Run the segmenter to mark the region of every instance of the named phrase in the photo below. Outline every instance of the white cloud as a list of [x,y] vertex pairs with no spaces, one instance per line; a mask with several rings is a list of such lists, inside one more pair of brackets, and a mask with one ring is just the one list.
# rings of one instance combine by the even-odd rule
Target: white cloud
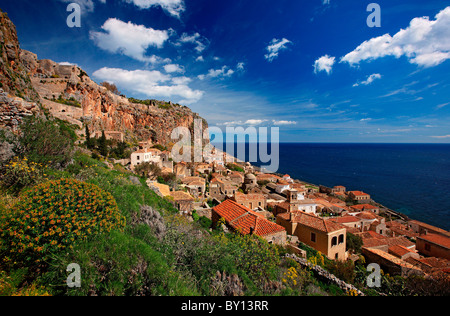
[[190,43],[195,45],[195,49],[199,54],[203,52],[207,47],[209,45],[209,41],[198,33],[194,33],[193,35],[188,35],[187,33],[183,33],[179,40],[175,45],[177,46],[181,46],[183,44]]
[[140,70],[130,71],[122,69],[110,68],[105,67],[94,72],[93,76],[101,80],[112,82],[122,89],[145,95],[151,98],[183,98],[179,103],[190,104],[195,103],[203,97],[204,91],[193,90],[186,84],[191,80],[186,77],[173,77],[155,70],[154,71]]
[[330,1],[332,0],[323,0],[323,5],[330,5]]
[[393,36],[387,34],[373,38],[364,42],[353,51],[342,57],[341,62],[346,62],[353,66],[358,64],[362,61],[369,61],[388,56],[393,56],[397,58],[404,56],[408,58],[410,63],[425,67],[431,67],[439,65],[450,58],[450,7],[447,7],[435,16],[435,20],[431,20],[427,17],[414,18],[406,29],[402,29]]
[[382,75],[377,73],[378,74],[373,74],[369,76],[368,76],[367,80],[363,81],[359,83],[356,83],[352,86],[355,87],[356,87],[360,85],[368,85],[370,84],[377,79],[381,79],[382,77]]
[[236,69],[239,71],[244,71],[245,69],[245,63],[241,62],[239,64],[238,62]]
[[185,7],[184,0],[123,0],[129,3],[131,3],[142,9],[148,9],[154,6],[160,6],[163,10],[176,17],[179,18],[181,14],[185,11]]
[[200,62],[204,62],[205,61],[203,56],[200,56],[196,58],[196,61]]
[[324,71],[328,73],[326,74],[330,74],[335,63],[335,57],[331,57],[331,56],[326,55],[319,58],[319,59],[315,61],[314,66],[314,71],[316,74],[322,71]]
[[249,119],[251,120],[247,120],[245,123],[245,125],[259,125],[265,122],[267,122],[267,120],[253,119]]
[[364,118],[366,119],[361,119],[360,122],[365,122],[372,121],[372,119],[370,118]]
[[287,45],[292,43],[292,42],[285,38],[279,40],[275,38],[270,42],[270,44],[266,49],[268,53],[268,54],[265,55],[265,58],[270,62],[271,62],[279,56],[279,52],[283,50],[287,49]]
[[162,48],[164,44],[169,38],[169,32],[165,30],[155,30],[151,28],[147,28],[142,25],[137,25],[130,22],[126,23],[120,20],[113,18],[111,18],[106,21],[102,27],[104,32],[90,32],[90,37],[99,48],[114,53],[119,53],[140,61],[152,63],[161,62],[168,62],[156,56],[146,56],[146,50],[150,47]]
[[430,136],[430,137],[438,139],[443,139],[450,138],[450,135],[445,135],[443,136]]
[[440,104],[436,106],[436,109],[441,109],[449,105],[450,105],[450,102],[442,104]]
[[164,70],[168,73],[183,73],[185,72],[184,67],[177,64],[168,64],[164,66]]
[[78,66],[78,65],[73,63],[67,62],[59,62],[58,65],[65,66]]
[[199,74],[198,79],[203,80],[209,78],[228,78],[232,76],[235,72],[236,71],[232,69],[227,66],[224,66],[220,69],[210,69],[206,75],[200,75]]
[[282,120],[276,121],[278,120],[274,120],[272,121],[274,125],[295,125],[298,123],[295,121],[290,121]]

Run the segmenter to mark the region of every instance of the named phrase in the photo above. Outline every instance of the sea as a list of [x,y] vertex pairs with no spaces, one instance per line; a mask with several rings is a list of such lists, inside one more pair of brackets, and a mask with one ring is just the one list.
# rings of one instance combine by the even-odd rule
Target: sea
[[[412,218],[450,231],[450,144],[369,144],[279,143],[279,166],[278,173],[289,174],[291,178],[317,185],[324,185],[330,187],[341,185],[345,186],[348,191],[359,190],[370,194],[375,201],[391,209],[404,214]],[[224,151],[228,152],[237,153],[237,146],[222,144]],[[246,144],[247,153],[246,160],[258,167],[264,164],[260,161],[250,161],[248,154],[249,144]]]

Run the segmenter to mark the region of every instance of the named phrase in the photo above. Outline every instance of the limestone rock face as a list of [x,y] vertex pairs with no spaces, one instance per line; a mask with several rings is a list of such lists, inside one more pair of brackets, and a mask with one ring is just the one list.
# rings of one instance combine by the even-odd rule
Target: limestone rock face
[[22,64],[21,55],[21,51],[16,29],[14,25],[6,14],[0,11],[0,87],[5,92],[13,96],[20,97],[27,101],[36,102],[39,100],[39,96],[32,86],[26,67]]

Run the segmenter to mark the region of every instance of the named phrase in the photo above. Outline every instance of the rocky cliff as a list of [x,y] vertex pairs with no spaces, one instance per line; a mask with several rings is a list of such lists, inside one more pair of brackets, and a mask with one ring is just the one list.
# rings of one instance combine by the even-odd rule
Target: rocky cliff
[[[119,131],[124,133],[126,140],[151,140],[155,143],[167,145],[171,142],[171,131],[177,127],[186,127],[192,130],[194,120],[200,118],[198,114],[194,113],[187,107],[162,101],[155,100],[144,102],[132,99],[132,103],[127,97],[117,95],[96,83],[79,67],[75,65],[59,64],[49,60],[39,60],[36,54],[20,49],[15,27],[5,13],[1,13],[0,18],[1,25],[0,32],[1,51],[0,58],[0,82],[7,96],[23,98],[23,102],[30,101],[41,103],[43,108],[47,108],[53,116],[67,121],[80,127],[80,131],[84,132],[83,125],[87,125],[91,131]],[[27,103],[27,114],[34,113]],[[15,103],[20,103],[18,98]]]
[[6,13],[0,11],[0,128],[7,128],[13,131],[17,130],[24,117],[39,114],[41,110],[38,104],[39,100],[39,96],[32,84],[26,68],[22,63],[20,46],[15,26],[8,17]]

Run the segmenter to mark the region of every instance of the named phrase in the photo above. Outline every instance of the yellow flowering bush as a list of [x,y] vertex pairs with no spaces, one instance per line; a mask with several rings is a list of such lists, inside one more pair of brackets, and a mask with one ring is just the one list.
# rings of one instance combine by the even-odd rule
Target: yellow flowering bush
[[77,241],[85,240],[94,235],[109,232],[114,229],[121,230],[125,227],[125,218],[121,215],[116,202],[112,195],[102,190],[98,186],[71,179],[62,179],[43,183],[23,193],[18,203],[9,211],[2,215],[0,222],[0,235],[2,242],[1,252],[2,250],[3,263],[23,265],[45,261],[51,253],[72,247]]
[[44,173],[42,172],[43,166],[33,162],[29,162],[26,157],[22,159],[17,157],[16,157],[12,160],[2,168],[0,177],[1,185],[10,191],[16,193],[26,187],[33,185],[43,178]]

